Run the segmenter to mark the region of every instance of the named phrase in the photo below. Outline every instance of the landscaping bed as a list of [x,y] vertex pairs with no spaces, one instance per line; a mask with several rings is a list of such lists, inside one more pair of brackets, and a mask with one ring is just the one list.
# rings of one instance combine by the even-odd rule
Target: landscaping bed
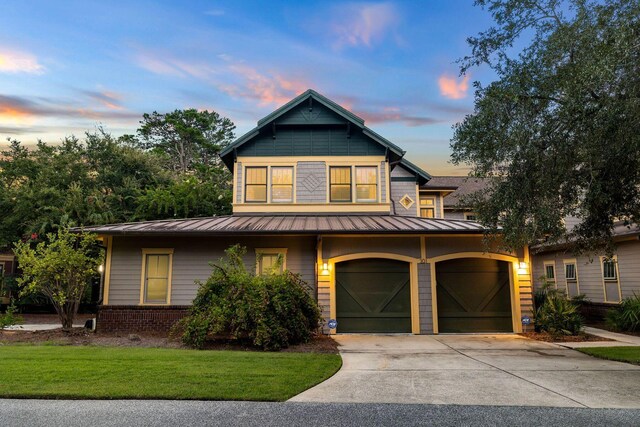
[[622,346],[620,347],[601,347],[579,348],[577,350],[583,353],[596,357],[604,359],[630,363],[640,365],[640,347],[636,346]]
[[[83,346],[91,345],[98,346],[123,347],[151,347],[174,348],[186,348],[179,339],[173,339],[164,334],[95,333],[82,328],[75,328],[68,332],[61,329],[38,331],[0,331],[0,346],[11,344],[60,345]],[[290,352],[338,354],[337,344],[333,339],[325,335],[317,335],[309,342],[291,346],[281,351]],[[254,347],[228,340],[218,340],[206,343],[205,349],[213,350],[259,351]]]
[[609,341],[613,341],[613,340],[606,338],[601,337],[586,333],[581,333],[577,335],[565,335],[555,336],[546,332],[527,332],[519,334],[527,338],[547,342],[586,342]]
[[336,354],[241,351],[209,351],[163,348],[144,348],[92,346],[14,344],[0,346],[0,359],[3,363],[2,381],[0,381],[0,398],[98,399],[179,399],[284,401],[332,376],[341,366],[341,357]]

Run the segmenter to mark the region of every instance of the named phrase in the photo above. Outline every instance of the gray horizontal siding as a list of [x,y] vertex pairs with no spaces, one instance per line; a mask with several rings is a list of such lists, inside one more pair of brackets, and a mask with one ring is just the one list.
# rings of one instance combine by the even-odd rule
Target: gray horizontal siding
[[416,237],[357,237],[324,237],[322,243],[323,258],[327,259],[344,255],[372,252],[378,252],[402,255],[416,258],[420,258],[420,239]]
[[464,211],[456,210],[445,210],[444,213],[444,218],[447,219],[465,220],[464,214]]
[[236,173],[237,177],[236,182],[236,203],[242,203],[243,183],[243,177],[242,164],[243,163],[239,162],[236,165]]
[[[556,279],[559,289],[566,290],[566,280],[564,276],[564,267],[563,260],[576,258],[577,264],[577,270],[580,292],[586,296],[590,301],[600,303],[605,302],[604,295],[604,288],[600,263],[600,257],[603,253],[592,255],[576,255],[569,251],[557,251],[535,254],[533,258],[533,269],[536,289],[540,288],[544,274],[544,261],[555,261],[556,271]],[[632,296],[634,292],[640,295],[640,241],[630,241],[618,243],[616,251],[618,262],[619,279],[622,298]]]
[[420,334],[429,334],[433,333],[433,322],[432,299],[430,264],[418,264],[418,282],[419,304]]
[[[416,182],[396,181],[390,181],[392,208],[395,207],[395,214],[401,216],[406,216],[417,217],[417,207],[418,201],[416,197]],[[407,194],[414,202],[407,210],[399,201]]]
[[253,269],[255,265],[255,248],[272,247],[287,248],[286,266],[290,271],[301,274],[302,278],[313,287],[315,295],[315,237],[279,237],[276,243],[272,237],[224,238],[173,238],[169,240],[163,238],[114,237],[109,297],[109,305],[121,305],[138,304],[140,299],[140,286],[143,248],[174,248],[172,276],[171,303],[178,305],[187,305],[191,303],[197,292],[196,280],[204,281],[210,276],[212,269],[210,262],[218,262],[224,255],[224,250],[237,243],[247,247],[246,263],[249,269]]

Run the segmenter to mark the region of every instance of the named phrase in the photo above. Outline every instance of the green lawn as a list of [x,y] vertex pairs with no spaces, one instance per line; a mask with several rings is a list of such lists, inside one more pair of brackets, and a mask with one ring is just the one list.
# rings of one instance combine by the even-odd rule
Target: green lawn
[[335,373],[341,366],[341,357],[333,354],[296,353],[274,353],[231,351],[206,351],[175,349],[16,345],[0,346],[0,397],[27,398],[118,399],[193,399],[283,401],[326,379]]
[[602,347],[582,348],[576,349],[584,353],[592,356],[610,360],[625,362],[636,364],[640,364],[640,346],[625,346],[623,347]]

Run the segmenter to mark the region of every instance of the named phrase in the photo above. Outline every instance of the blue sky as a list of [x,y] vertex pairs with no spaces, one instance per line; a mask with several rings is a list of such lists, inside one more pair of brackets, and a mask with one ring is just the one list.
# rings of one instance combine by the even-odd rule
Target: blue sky
[[454,60],[470,52],[465,39],[491,26],[490,14],[473,5],[473,0],[432,0],[397,2],[267,1],[9,1],[0,6],[0,145],[8,136],[30,144],[40,139],[53,143],[70,134],[80,135],[100,124],[116,135],[135,132],[142,113],[187,108],[215,110],[236,122],[238,136],[255,126],[257,120],[306,89],[314,88],[364,118],[367,125],[407,150],[407,157],[433,174],[466,174],[466,169],[448,164],[451,126],[473,110],[473,80],[487,83],[493,75],[478,68],[462,79]]

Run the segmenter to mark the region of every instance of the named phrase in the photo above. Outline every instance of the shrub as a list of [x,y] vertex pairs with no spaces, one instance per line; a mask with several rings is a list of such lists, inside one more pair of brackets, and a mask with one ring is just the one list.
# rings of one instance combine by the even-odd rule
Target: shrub
[[22,317],[16,314],[18,309],[13,302],[12,304],[8,306],[4,314],[0,314],[0,330],[6,327],[11,326],[15,324],[22,323],[23,320]]
[[573,301],[568,299],[564,293],[550,286],[544,287],[545,295],[543,302],[536,308],[535,323],[536,327],[541,331],[545,331],[553,335],[577,335],[582,329],[584,320],[579,311],[579,306]]
[[634,293],[634,295],[623,299],[619,307],[608,311],[605,319],[607,326],[616,331],[627,331],[631,332],[640,331],[640,295]]
[[287,271],[281,272],[274,270],[266,275],[256,275],[247,271],[242,257],[247,253],[245,248],[236,245],[226,250],[226,258],[220,261],[219,265],[212,265],[214,269],[209,279],[200,286],[189,315],[180,324],[184,330],[182,337],[184,343],[197,348],[202,348],[208,338],[220,336],[246,341],[265,350],[279,350],[290,345],[308,341],[317,329],[321,320],[320,309],[310,294],[308,285],[297,275]]

